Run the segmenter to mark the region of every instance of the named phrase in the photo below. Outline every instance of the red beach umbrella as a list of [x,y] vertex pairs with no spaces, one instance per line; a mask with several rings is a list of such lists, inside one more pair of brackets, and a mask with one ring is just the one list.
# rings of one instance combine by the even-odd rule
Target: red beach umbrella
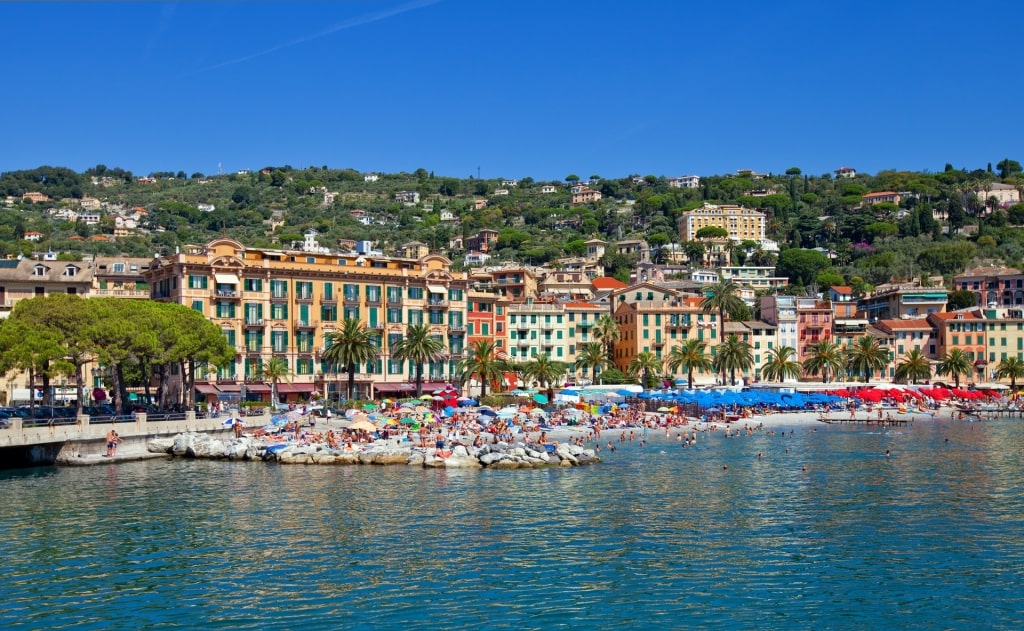
[[875,402],[880,402],[884,395],[883,391],[878,390],[874,388],[864,388],[866,389],[861,389],[853,393],[853,397],[866,401]]

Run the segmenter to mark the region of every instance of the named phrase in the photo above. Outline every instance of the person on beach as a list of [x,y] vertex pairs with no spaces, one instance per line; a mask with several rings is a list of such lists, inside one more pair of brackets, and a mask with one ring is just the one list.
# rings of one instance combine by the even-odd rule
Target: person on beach
[[113,458],[116,454],[116,448],[120,439],[117,433],[113,428],[108,433],[106,438],[107,442],[107,450],[106,457]]

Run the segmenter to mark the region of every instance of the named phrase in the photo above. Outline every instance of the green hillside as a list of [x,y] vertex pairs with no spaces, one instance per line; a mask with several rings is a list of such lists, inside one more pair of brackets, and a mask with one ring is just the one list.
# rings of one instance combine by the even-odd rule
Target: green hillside
[[[335,248],[339,239],[370,240],[388,254],[407,241],[421,241],[461,262],[460,253],[447,251],[451,237],[468,236],[485,227],[501,231],[495,258],[538,264],[583,252],[585,240],[596,237],[611,241],[643,236],[660,257],[663,246],[679,242],[677,223],[681,213],[705,202],[738,204],[761,209],[768,215],[767,237],[780,243],[779,271],[797,284],[841,281],[869,285],[927,274],[952,275],[979,261],[1021,265],[1024,260],[1024,205],[1001,203],[986,192],[1024,187],[1020,163],[1007,159],[987,168],[970,171],[949,166],[939,173],[886,171],[849,178],[804,174],[795,166],[782,174],[743,173],[702,177],[699,189],[670,188],[668,177],[648,175],[606,179],[593,175],[586,179],[602,200],[573,207],[569,187],[582,179],[574,175],[552,182],[521,178],[513,185],[502,185],[503,179],[466,179],[438,176],[422,168],[413,173],[380,174],[378,182],[365,181],[363,173],[350,169],[270,167],[254,172],[210,176],[180,172],[153,173],[142,180],[130,172],[100,165],[81,174],[59,166],[0,173],[0,192],[8,198],[0,213],[0,255],[16,255],[51,249],[73,257],[86,253],[149,256],[225,234],[252,246],[286,246],[311,228],[320,232],[319,243]],[[104,203],[99,223],[91,225],[58,217],[62,209],[80,212],[83,199],[89,205]],[[144,210],[132,235],[113,238],[118,214],[131,215],[136,207]],[[834,252],[834,266],[822,277],[823,262],[793,248],[820,248]],[[760,263],[767,259],[749,244],[736,244],[731,256],[738,265],[756,254]],[[608,273],[621,276],[632,262],[624,256],[608,255],[604,262]],[[878,191],[899,192],[900,203],[865,204],[863,196]],[[407,204],[394,201],[399,190],[419,193],[419,203]],[[39,192],[51,199],[33,203],[22,195]],[[37,243],[23,239],[31,231],[43,234]],[[541,193],[544,185],[555,186],[555,193]],[[445,210],[458,221],[441,221]],[[352,214],[361,209],[365,224]]]

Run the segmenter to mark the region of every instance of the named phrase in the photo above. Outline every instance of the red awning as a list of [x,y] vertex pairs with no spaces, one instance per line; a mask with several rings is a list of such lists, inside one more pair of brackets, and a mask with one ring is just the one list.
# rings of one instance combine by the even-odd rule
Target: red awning
[[216,395],[220,393],[220,391],[215,385],[209,384],[197,384],[196,387],[197,392],[207,395]]
[[236,384],[218,384],[217,386],[221,392],[240,393],[240,385]]
[[[404,394],[411,395],[415,393],[415,382],[397,382],[395,383],[375,383],[373,387],[377,393]],[[423,393],[431,393],[436,390],[443,390],[448,384],[444,382],[425,382],[423,384]]]
[[269,385],[261,384],[248,384],[246,387],[248,392],[255,393],[271,393],[271,388]]
[[294,384],[282,383],[277,386],[277,392],[284,394],[295,393],[311,393],[316,389],[314,384],[306,383],[298,383]]

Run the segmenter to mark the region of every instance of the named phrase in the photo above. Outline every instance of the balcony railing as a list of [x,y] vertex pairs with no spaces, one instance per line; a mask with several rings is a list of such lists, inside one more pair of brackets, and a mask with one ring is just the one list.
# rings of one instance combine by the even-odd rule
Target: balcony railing
[[245,320],[245,326],[248,327],[258,328],[264,326],[264,320],[260,318],[248,318],[248,316]]
[[296,300],[300,302],[312,302],[313,298],[313,294],[310,292],[300,292],[296,294]]
[[329,295],[323,295],[321,298],[321,302],[325,304],[337,304],[337,297],[333,294]]
[[378,295],[367,295],[366,301],[368,305],[381,305],[381,297],[378,293]]
[[213,292],[213,296],[216,298],[239,298],[239,293],[234,290],[222,289],[218,289]]
[[347,304],[358,304],[360,299],[358,295],[346,294],[344,297],[344,302]]
[[316,321],[297,320],[296,323],[296,328],[305,329],[316,328]]
[[448,302],[443,299],[429,299],[427,303],[428,308],[448,308]]

